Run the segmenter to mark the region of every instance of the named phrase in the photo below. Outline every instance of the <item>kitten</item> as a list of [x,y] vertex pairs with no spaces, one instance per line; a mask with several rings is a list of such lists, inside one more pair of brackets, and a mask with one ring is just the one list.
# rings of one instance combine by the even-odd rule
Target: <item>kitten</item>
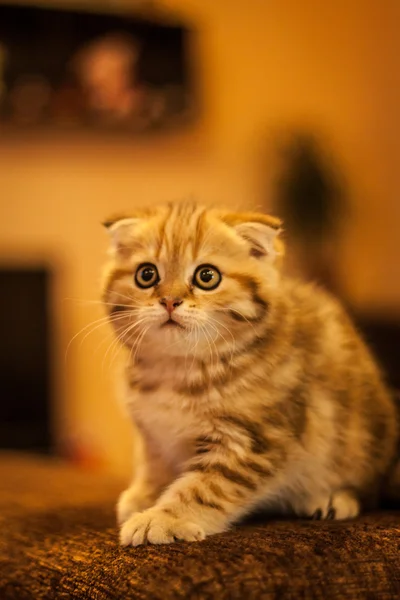
[[176,540],[194,541],[222,531],[255,508],[272,507],[304,517],[343,519],[357,517],[361,507],[377,497],[394,463],[398,434],[394,403],[383,382],[377,366],[340,305],[332,297],[310,285],[299,284],[281,275],[279,264],[283,249],[280,220],[267,215],[210,210],[194,204],[173,204],[107,222],[112,241],[111,260],[106,273],[103,298],[116,334],[129,351],[125,378],[127,407],[140,433],[140,456],[131,485],[121,496],[117,507],[121,545],[170,543]]

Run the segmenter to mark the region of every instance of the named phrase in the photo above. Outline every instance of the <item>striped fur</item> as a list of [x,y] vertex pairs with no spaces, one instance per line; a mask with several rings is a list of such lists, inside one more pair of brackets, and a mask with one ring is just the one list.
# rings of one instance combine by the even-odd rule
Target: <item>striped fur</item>
[[[206,209],[195,204],[174,204],[108,222],[112,242],[111,257],[105,276],[103,298],[116,334],[129,351],[126,372],[126,404],[141,435],[140,457],[131,486],[121,496],[118,507],[122,544],[167,543],[179,539],[192,541],[222,531],[255,508],[266,507],[315,518],[349,518],[357,515],[361,507],[377,497],[394,459],[398,434],[394,405],[375,363],[338,302],[312,286],[294,282],[280,275],[279,261],[284,249],[278,237],[280,222],[272,217],[252,213],[236,214]],[[223,276],[219,286],[210,291],[197,288],[192,279],[197,266],[206,264],[215,266]],[[139,265],[154,264],[159,276],[156,285],[145,290],[135,285],[134,275]],[[180,301],[173,313],[177,325],[165,326],[168,316],[160,300],[167,297]]]

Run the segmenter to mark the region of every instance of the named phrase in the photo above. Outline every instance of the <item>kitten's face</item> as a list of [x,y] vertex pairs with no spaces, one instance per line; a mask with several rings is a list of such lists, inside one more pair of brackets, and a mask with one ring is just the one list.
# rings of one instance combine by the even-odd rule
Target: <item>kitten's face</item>
[[150,213],[131,218],[118,219],[109,227],[113,242],[112,260],[107,273],[103,298],[118,337],[134,352],[165,352],[174,356],[187,356],[191,354],[199,357],[232,351],[238,336],[245,335],[267,319],[270,303],[277,286],[278,277],[274,262],[277,244],[278,221],[264,215],[235,215],[210,211],[192,204],[177,204],[172,206],[158,208]]

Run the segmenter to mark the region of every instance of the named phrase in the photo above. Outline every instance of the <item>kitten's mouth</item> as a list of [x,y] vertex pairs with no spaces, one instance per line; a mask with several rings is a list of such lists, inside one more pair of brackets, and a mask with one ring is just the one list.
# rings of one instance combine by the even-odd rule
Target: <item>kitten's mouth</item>
[[184,329],[184,326],[179,323],[173,319],[171,318],[168,319],[168,320],[161,324],[161,328],[177,328]]

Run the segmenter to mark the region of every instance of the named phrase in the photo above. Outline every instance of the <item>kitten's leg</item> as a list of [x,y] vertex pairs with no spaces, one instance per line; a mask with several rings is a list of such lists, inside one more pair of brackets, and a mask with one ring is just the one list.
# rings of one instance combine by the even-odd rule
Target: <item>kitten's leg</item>
[[121,527],[120,540],[122,545],[131,545],[136,546],[147,542],[156,544],[169,543],[178,540],[194,541],[203,539],[206,535],[218,533],[227,529],[229,525],[247,512],[268,495],[268,486],[273,484],[274,474],[280,466],[275,462],[278,454],[283,461],[284,454],[275,452],[275,460],[265,455],[252,459],[240,459],[229,451],[228,446],[222,446],[203,455],[190,464],[182,476],[172,484],[161,496],[154,507],[139,514],[134,515]]
[[162,490],[169,485],[173,478],[172,474],[160,455],[157,447],[149,436],[143,433],[138,440],[138,446],[135,453],[135,459],[136,467],[131,485],[120,495],[117,506],[117,520],[120,525],[129,519],[134,513],[142,511],[154,505]]
[[349,490],[341,490],[328,495],[316,496],[294,502],[294,509],[297,514],[302,517],[310,517],[317,520],[326,519],[345,520],[357,517],[360,511],[360,504],[355,494]]

